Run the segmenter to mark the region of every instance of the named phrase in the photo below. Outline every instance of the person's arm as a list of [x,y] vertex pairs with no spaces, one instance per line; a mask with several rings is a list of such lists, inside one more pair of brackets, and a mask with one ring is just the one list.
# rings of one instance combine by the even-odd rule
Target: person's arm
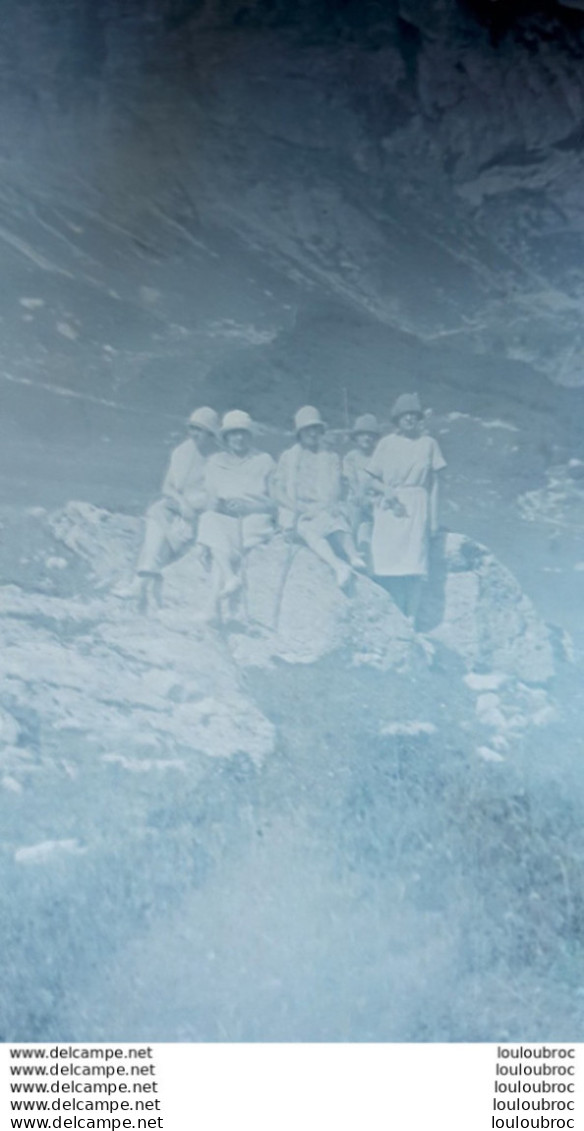
[[203,480],[203,491],[205,498],[204,510],[215,511],[219,510],[219,497],[214,474],[213,456],[208,459],[204,469]]
[[277,468],[275,461],[271,459],[266,481],[266,508],[269,514],[275,514],[278,506],[275,491],[275,483]]
[[366,470],[369,480],[374,503],[382,509],[390,509],[399,518],[406,513],[403,505],[398,499],[392,486],[387,486],[384,480],[385,465],[384,467],[385,439],[381,439],[377,445]]
[[439,528],[439,473],[436,471],[431,471],[431,483],[429,493],[429,525],[430,535],[434,536],[437,532]]
[[383,439],[378,442],[370,459],[365,469],[368,487],[374,497],[376,502],[380,503],[385,495],[383,456],[383,446],[384,442]]
[[172,452],[170,460],[162,484],[162,497],[169,509],[176,513],[182,513],[182,509],[183,497],[179,487],[176,472],[176,453]]
[[277,506],[294,513],[296,509],[295,501],[287,494],[287,485],[288,453],[283,453],[280,458],[274,472],[272,483],[272,497]]
[[342,494],[343,499],[348,500],[353,499],[356,493],[355,486],[355,477],[353,465],[347,453],[342,462],[341,482]]
[[201,484],[200,489],[190,491],[188,496],[182,496],[181,509],[184,518],[194,518],[196,514],[208,508],[208,498],[207,493]]
[[443,457],[441,450],[436,440],[432,438],[431,467],[431,481],[429,489],[429,529],[432,536],[436,534],[439,528],[439,507],[440,485],[440,473],[446,466],[446,462]]
[[328,462],[326,479],[324,487],[322,503],[326,507],[333,507],[337,505],[341,499],[342,493],[342,486],[341,465],[340,460],[336,453],[330,451]]
[[297,509],[295,501],[289,497],[287,492],[288,466],[290,457],[288,452],[283,452],[279,459],[272,480],[272,497],[278,509],[277,519],[278,525],[286,537],[290,537],[293,533],[297,519]]

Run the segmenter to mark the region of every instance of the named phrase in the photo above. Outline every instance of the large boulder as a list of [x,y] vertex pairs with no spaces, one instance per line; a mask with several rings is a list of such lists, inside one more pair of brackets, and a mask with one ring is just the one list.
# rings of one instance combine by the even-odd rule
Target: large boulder
[[[386,592],[368,578],[356,575],[346,591],[340,590],[329,567],[303,546],[291,544],[279,536],[250,552],[245,561],[243,591],[228,611],[227,628],[231,617],[248,628],[246,633],[233,633],[229,641],[237,662],[263,665],[276,657],[293,663],[312,663],[331,653],[342,652],[352,662],[401,671],[426,663],[426,651],[409,624]],[[105,586],[130,573],[140,537],[140,520],[110,513],[83,502],[71,502],[49,521],[53,535],[85,560],[98,586]],[[164,607],[160,620],[168,626],[192,629],[213,615],[211,577],[194,547],[164,570]]]
[[546,682],[554,673],[556,664],[552,635],[510,571],[500,563],[486,547],[460,534],[448,533],[434,547],[431,576],[421,617],[423,630],[433,639],[459,655],[469,669],[501,671],[528,682]]
[[[126,765],[144,756],[188,770],[198,759],[246,756],[258,766],[275,747],[275,730],[242,688],[239,671],[223,639],[205,625],[188,629],[156,619],[147,620],[134,609],[126,609],[112,596],[86,603],[79,599],[66,600],[37,595],[23,595],[17,587],[7,586],[0,593],[0,666],[1,698],[0,771],[3,765],[2,749],[11,764],[18,759],[16,744],[30,745],[40,758],[61,756],[64,749],[88,750],[111,759],[120,756]],[[15,719],[25,722],[21,734]]]
[[[226,634],[232,656],[241,664],[264,665],[277,658],[294,663],[311,663],[333,653],[342,654],[345,663],[372,665],[385,670],[412,671],[426,663],[433,641],[446,647],[463,660],[468,670],[495,670],[531,683],[546,682],[554,673],[556,662],[552,635],[513,575],[486,547],[460,534],[448,533],[434,543],[430,578],[421,612],[422,636],[416,634],[384,589],[366,577],[355,575],[347,592],[339,589],[330,569],[304,546],[290,544],[279,536],[252,551],[245,559],[243,591],[231,607],[230,616],[246,630]],[[85,559],[98,583],[105,584],[132,570],[140,533],[139,520],[108,513],[85,503],[72,502],[50,521],[53,534]],[[159,623],[169,630],[195,633],[212,613],[211,579],[195,547],[164,571],[164,606]]]
[[[277,536],[269,543],[251,551],[245,561],[243,590],[233,607],[234,616],[250,631],[231,635],[230,643],[236,657],[242,663],[265,663],[275,657],[293,663],[313,663],[327,655],[340,652],[348,663],[370,664],[379,668],[406,671],[426,662],[424,649],[409,623],[384,590],[365,577],[355,575],[346,592],[340,589],[330,568],[305,547],[289,543]],[[192,550],[165,571],[164,594],[165,608],[180,610],[185,619],[211,610],[211,583],[196,550]]]
[[49,524],[54,537],[91,567],[92,576],[98,586],[106,586],[130,568],[135,554],[142,521],[133,517],[111,512],[82,501],[71,501],[63,508],[49,517]]

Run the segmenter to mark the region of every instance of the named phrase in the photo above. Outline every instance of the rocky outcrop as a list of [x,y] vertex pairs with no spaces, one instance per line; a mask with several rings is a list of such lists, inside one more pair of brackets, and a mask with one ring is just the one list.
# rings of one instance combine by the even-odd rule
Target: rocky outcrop
[[[112,583],[130,569],[139,535],[139,521],[73,502],[49,520],[53,535],[83,559],[93,575],[92,595],[58,598],[9,586],[0,587],[0,785],[17,793],[41,761],[51,765],[71,743],[114,765],[136,772],[151,769],[193,773],[210,758],[229,759],[241,754],[258,767],[276,747],[277,731],[245,687],[245,671],[278,663],[309,665],[331,657],[343,669],[365,665],[427,685],[437,646],[454,678],[452,706],[456,713],[469,689],[476,695],[476,730],[481,758],[500,761],[531,725],[541,727],[557,721],[556,707],[543,687],[558,667],[551,634],[510,572],[484,547],[461,535],[448,534],[435,549],[432,574],[421,616],[423,634],[415,633],[384,590],[366,577],[355,576],[350,592],[339,591],[328,568],[306,549],[278,539],[250,553],[246,561],[244,593],[219,627],[208,622],[211,581],[195,549],[166,569],[162,609],[142,615],[134,602],[117,600],[110,592]],[[419,732],[426,736],[435,733],[441,711],[428,694],[424,700],[430,713]],[[467,692],[460,688],[460,660],[467,671]],[[322,674],[316,678],[315,697],[323,693]]]
[[[238,663],[263,666],[274,658],[296,663],[310,663],[338,652],[350,664],[368,664],[384,670],[407,671],[426,664],[427,650],[386,592],[364,576],[355,575],[347,592],[339,589],[329,568],[302,546],[289,544],[278,536],[272,542],[251,552],[246,558],[243,593],[227,613],[226,626],[229,644]],[[131,570],[139,538],[140,522],[127,516],[115,515],[85,503],[73,502],[49,520],[53,535],[85,560],[98,587],[106,587]],[[165,569],[163,605],[158,622],[187,631],[213,616],[211,580],[195,548]],[[228,635],[231,619],[249,631]]]
[[448,533],[435,548],[432,580],[422,614],[422,623],[431,638],[462,657],[469,669],[502,671],[527,682],[546,682],[554,673],[556,664],[551,634],[511,573],[483,546],[461,535]]
[[[234,611],[237,619],[242,620],[250,630],[245,636],[231,636],[230,644],[239,663],[255,665],[264,664],[274,657],[293,663],[313,663],[336,652],[349,664],[369,664],[385,670],[408,671],[425,664],[425,654],[410,625],[383,590],[368,579],[356,575],[347,591],[338,588],[329,568],[304,547],[288,543],[278,536],[269,544],[252,551],[246,560],[244,589]],[[178,610],[185,617],[209,608],[209,582],[195,549],[166,570],[164,589],[165,608]]]
[[52,762],[70,742],[98,757],[131,770],[151,766],[192,772],[200,759],[245,756],[257,767],[272,752],[276,741],[275,729],[242,686],[241,667],[267,666],[277,659],[306,664],[337,652],[344,664],[371,664],[400,672],[426,668],[426,654],[411,628],[383,591],[364,578],[356,578],[350,595],[339,591],[329,570],[305,549],[289,546],[281,539],[248,555],[245,592],[220,632],[206,621],[211,583],[196,550],[188,553],[166,571],[163,608],[154,615],[142,615],[133,601],[122,602],[111,593],[112,584],[131,568],[140,532],[140,521],[81,503],[72,503],[48,520],[52,536],[87,566],[86,596],[54,597],[6,585],[0,589],[0,672],[3,689],[0,710],[0,779],[6,788],[18,790],[40,758]]
[[[349,664],[368,664],[385,670],[408,671],[426,663],[432,640],[461,657],[469,670],[494,670],[530,682],[545,682],[554,674],[555,660],[552,636],[512,574],[485,547],[460,534],[449,533],[434,545],[431,577],[421,615],[421,625],[426,641],[416,634],[385,591],[368,578],[356,575],[348,592],[339,591],[329,569],[303,546],[291,545],[280,537],[250,553],[246,560],[243,593],[232,612],[235,620],[246,625],[247,631],[229,634],[229,618],[226,625],[230,649],[239,664],[264,665],[274,658],[296,663],[310,663],[337,652]],[[131,567],[141,529],[138,520],[111,514],[84,503],[73,502],[50,520],[54,535],[85,558],[100,584],[110,583]],[[165,570],[163,609],[156,624],[166,624],[168,631],[203,631],[201,624],[211,613],[211,580],[195,548]]]
[[184,628],[140,617],[136,611],[122,611],[114,598],[84,603],[81,599],[60,600],[38,595],[28,606],[17,588],[3,587],[0,621],[2,696],[0,767],[10,779],[17,768],[27,774],[31,758],[59,758],[61,746],[81,738],[83,749],[110,759],[122,758],[127,764],[140,757],[157,758],[160,763],[188,770],[193,758],[230,758],[240,753],[258,766],[275,746],[274,728],[245,693],[231,655],[218,636],[202,626],[185,634]]

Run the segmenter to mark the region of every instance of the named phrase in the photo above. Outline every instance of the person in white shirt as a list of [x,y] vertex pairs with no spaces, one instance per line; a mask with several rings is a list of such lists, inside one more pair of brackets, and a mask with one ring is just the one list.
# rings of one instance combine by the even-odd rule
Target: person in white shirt
[[[338,455],[323,446],[325,426],[318,410],[312,406],[304,406],[294,416],[297,442],[280,456],[276,473],[274,491],[279,507],[279,523],[283,532],[296,535],[319,557],[330,566],[340,587],[344,587],[350,579],[354,569],[365,570],[365,563],[356,549],[342,502],[341,462]],[[340,558],[330,540],[334,538],[345,557]]]
[[217,594],[220,599],[230,597],[240,589],[242,584],[241,566],[246,552],[270,538],[275,532],[275,506],[272,496],[272,481],[275,463],[270,455],[255,448],[253,442],[253,422],[246,412],[234,409],[223,417],[221,432],[224,448],[209,459],[205,468],[204,485],[207,501],[205,511],[199,522],[197,541],[209,554],[218,578]]
[[368,468],[377,491],[371,547],[373,574],[384,583],[406,616],[415,624],[422,590],[422,582],[428,575],[429,539],[438,530],[438,476],[446,464],[436,440],[422,430],[423,414],[418,394],[402,394],[396,401],[392,411],[396,432],[382,438],[376,446]]
[[137,597],[142,607],[146,607],[151,595],[156,604],[161,604],[162,572],[165,565],[185,551],[196,538],[198,522],[207,502],[204,480],[205,467],[210,456],[217,451],[219,436],[219,417],[213,409],[205,406],[193,411],[188,420],[188,436],[172,453],[162,486],[161,497],[147,509],[142,542],[135,568],[135,576],[130,585],[118,587],[112,591],[119,597]]

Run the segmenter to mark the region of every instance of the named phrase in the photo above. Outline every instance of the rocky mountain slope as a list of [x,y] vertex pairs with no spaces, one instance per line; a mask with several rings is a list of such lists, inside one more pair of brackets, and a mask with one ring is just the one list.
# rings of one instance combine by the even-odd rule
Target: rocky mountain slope
[[[166,570],[163,609],[147,616],[111,595],[111,585],[130,568],[139,535],[137,520],[73,502],[61,512],[32,514],[44,555],[31,558],[38,585],[4,585],[1,590],[0,804],[3,814],[3,1026],[6,1039],[139,1038],[153,1031],[165,1040],[474,1039],[578,1031],[581,1005],[573,995],[580,950],[578,790],[566,801],[576,770],[569,740],[574,724],[573,689],[579,678],[567,641],[546,626],[511,574],[483,546],[451,533],[435,549],[433,579],[421,615],[424,632],[416,635],[384,591],[364,577],[343,595],[329,570],[307,551],[276,542],[249,555],[244,599],[222,631],[206,623],[208,578],[195,551]],[[520,975],[529,1010],[508,993]],[[462,992],[453,993],[454,969]]]
[[[361,317],[370,314],[397,333],[432,347],[433,364],[447,368],[440,346],[453,346],[459,358],[485,354],[516,363],[517,384],[527,365],[568,386],[581,384],[581,312],[582,168],[581,149],[583,17],[558,5],[521,11],[513,22],[499,5],[393,2],[381,13],[378,5],[176,4],[77,5],[50,19],[43,5],[29,1],[5,29],[4,106],[0,143],[6,180],[18,193],[34,191],[24,218],[9,221],[8,244],[25,256],[23,226],[49,272],[45,242],[50,236],[61,254],[89,267],[96,239],[133,237],[132,249],[154,267],[158,258],[192,255],[189,311],[199,324],[209,297],[195,281],[202,274],[217,277],[217,257],[237,258],[233,242],[260,252],[289,283],[288,304],[278,291],[269,329],[257,324],[255,333],[273,335],[309,318],[311,289],[316,286]],[[223,322],[232,297],[234,322],[239,323],[238,298],[227,294],[215,321]],[[156,307],[156,281],[131,297]],[[229,262],[230,288],[253,292]],[[143,312],[137,309],[125,332],[139,335]],[[33,20],[34,35],[22,36],[24,20]],[[255,300],[270,308],[262,287]],[[182,322],[173,300],[171,320]],[[115,298],[107,322],[116,321]]]

